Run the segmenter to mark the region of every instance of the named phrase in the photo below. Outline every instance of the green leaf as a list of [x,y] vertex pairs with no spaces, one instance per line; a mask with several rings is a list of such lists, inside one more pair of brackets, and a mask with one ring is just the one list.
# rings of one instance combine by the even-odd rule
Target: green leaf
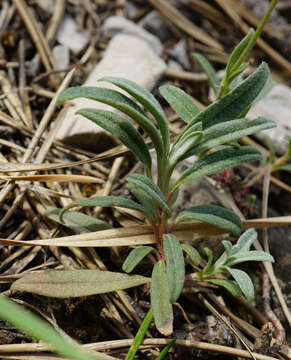
[[61,298],[76,297],[86,296],[105,293],[137,286],[147,283],[149,279],[145,277],[136,275],[132,276],[126,274],[107,271],[93,270],[71,270],[57,271],[53,270],[51,271],[42,271],[35,273],[26,274],[22,277],[14,282],[11,288],[12,291],[23,291],[45,296]]
[[140,188],[148,194],[152,199],[157,201],[158,203],[167,214],[169,216],[171,216],[171,211],[167,204],[165,197],[157,185],[156,185],[147,177],[140,174],[132,174],[128,176],[127,177],[128,182],[133,184]]
[[128,147],[141,162],[145,164],[146,168],[150,171],[152,162],[151,160],[151,156],[145,143],[142,137],[134,127],[129,121],[114,113],[110,111],[93,109],[87,108],[77,110],[76,114],[82,115],[86,118],[94,122],[120,140],[124,145]]
[[160,333],[166,336],[168,336],[172,333],[173,329],[173,315],[172,306],[170,302],[170,295],[168,282],[165,264],[163,261],[158,261],[154,266],[152,276],[150,292],[151,296],[151,302],[155,324]]
[[207,256],[207,263],[203,270],[202,269],[203,276],[207,276],[211,275],[214,269],[213,265],[213,253],[211,249],[207,247],[205,247],[204,250]]
[[229,257],[234,255],[242,251],[243,252],[248,252],[252,244],[257,238],[257,233],[255,229],[251,228],[244,232],[239,238],[237,242],[231,249],[228,253],[228,255]]
[[188,95],[182,90],[174,86],[170,85],[164,85],[159,88],[160,92],[162,95],[176,112],[181,118],[183,120],[187,123],[191,122],[194,118],[200,111],[198,107],[194,102],[189,95]]
[[248,274],[241,270],[235,269],[229,268],[231,267],[226,267],[227,271],[230,273],[237,283],[245,297],[250,301],[254,299],[254,287],[251,279],[248,275]]
[[158,356],[155,360],[160,360],[164,359],[164,358],[168,353],[170,349],[175,343],[176,340],[174,339],[172,340],[163,348]]
[[98,101],[104,103],[113,107],[119,110],[129,116],[148,134],[152,141],[158,154],[161,155],[163,151],[163,146],[161,136],[152,122],[145,114],[139,106],[133,101],[128,97],[114,90],[98,87],[87,87],[83,86],[81,87],[72,87],[67,89],[62,92],[58,99],[58,106],[62,105],[65,101],[70,100],[77,98],[82,97]]
[[226,76],[229,77],[230,77],[232,70],[235,65],[239,59],[241,55],[251,40],[254,35],[255,32],[254,29],[250,29],[248,33],[240,42],[235,48],[231,54],[226,68]]
[[[269,71],[266,63],[262,63],[255,72],[233,89],[225,96],[212,104],[198,114],[193,121],[196,122],[202,121],[204,130],[216,124],[229,121],[235,119],[240,118],[242,113],[250,106],[255,98],[256,98],[263,88],[269,76]],[[185,131],[193,123],[191,123],[186,126]]]
[[92,232],[109,229],[112,227],[110,225],[103,221],[92,217],[77,211],[68,211],[63,214],[62,221],[60,219],[60,214],[62,211],[62,209],[55,209],[46,211],[45,216],[54,221],[71,229],[75,232],[80,234]]
[[184,172],[180,178],[176,182],[173,187],[173,189],[184,183],[192,181],[200,177],[205,176],[216,173],[228,168],[231,168],[240,164],[256,160],[260,160],[262,156],[260,152],[254,148],[250,147],[243,147],[239,149],[225,149],[212,153],[197,161],[196,161],[194,165]]
[[134,341],[130,348],[126,357],[125,360],[133,360],[139,348],[142,343],[148,329],[153,319],[153,316],[152,309],[150,309],[145,317],[142,322],[134,339]]
[[280,165],[278,168],[278,170],[291,171],[291,164],[283,164],[285,165]]
[[144,213],[156,223],[158,221],[157,219],[156,212],[152,199],[147,193],[147,192],[140,188],[132,184],[128,183],[127,187],[132,194],[142,205],[145,210]]
[[191,150],[186,153],[187,157],[206,151],[212,148],[216,148],[221,145],[226,144],[239,139],[246,136],[256,133],[263,130],[272,128],[276,126],[276,122],[265,118],[261,117],[253,120],[239,119],[231,120],[225,123],[217,124],[209,128],[203,132],[203,138],[200,144],[196,146]]
[[230,266],[232,266],[243,262],[250,261],[269,261],[274,262],[274,258],[269,254],[263,251],[257,251],[253,250],[255,251],[244,251],[246,252],[241,251],[236,254],[228,258],[225,264],[225,265]]
[[234,281],[226,279],[218,278],[214,278],[210,279],[203,279],[203,281],[209,282],[219,286],[221,286],[225,288],[229,291],[234,295],[239,297],[242,296],[242,293],[239,286]]
[[30,312],[23,307],[15,303],[4,296],[0,296],[0,318],[3,320],[8,322],[12,325],[35,339],[40,340],[52,346],[54,352],[58,353],[60,356],[75,360],[105,360],[109,358],[100,354],[91,354],[80,346],[72,339],[65,338],[60,334],[49,324],[34,314]]
[[232,233],[236,236],[240,236],[242,225],[242,223],[239,217],[233,212],[229,210],[216,205],[200,205],[185,210],[180,213],[176,220],[178,222],[198,220],[215,226],[222,229]]
[[169,234],[163,234],[163,240],[164,238],[163,244],[166,258],[167,272],[168,284],[169,282],[170,299],[171,303],[176,302],[180,295],[183,288],[185,277],[185,266],[183,252],[179,241],[175,235]]
[[265,85],[261,91],[258,95],[253,102],[253,104],[254,104],[260,101],[275,87],[278,83],[272,79],[270,77],[268,81]]
[[122,78],[112,77],[105,77],[99,80],[102,81],[106,81],[111,83],[119,87],[128,93],[138,101],[153,115],[156,120],[162,135],[163,142],[164,144],[165,154],[167,154],[169,149],[170,141],[168,122],[162,108],[158,102],[152,94],[137,84],[131,81]]
[[198,53],[195,53],[194,56],[199,62],[203,69],[207,75],[211,88],[213,89],[215,94],[217,94],[220,84],[220,82],[218,78],[214,69],[207,59],[202,55]]
[[202,259],[199,253],[194,247],[189,244],[184,243],[182,244],[181,244],[183,251],[188,255],[195,266],[199,266],[201,264],[202,260]]
[[71,203],[71,205],[89,206],[104,207],[117,207],[126,208],[138,211],[145,214],[147,212],[146,211],[143,206],[132,200],[116,196],[95,196],[97,197],[86,198],[77,200]]
[[140,263],[143,258],[147,256],[150,252],[154,250],[152,247],[148,246],[141,246],[134,248],[129,254],[123,264],[122,269],[124,271],[128,273],[132,272],[133,269]]

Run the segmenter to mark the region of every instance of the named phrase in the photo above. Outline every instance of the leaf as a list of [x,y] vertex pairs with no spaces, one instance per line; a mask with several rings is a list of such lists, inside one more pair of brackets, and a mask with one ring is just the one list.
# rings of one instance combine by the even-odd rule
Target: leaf
[[79,297],[105,293],[137,286],[147,283],[149,279],[145,277],[136,275],[132,276],[126,274],[107,271],[93,270],[71,270],[57,271],[54,270],[50,271],[44,271],[29,273],[14,282],[11,288],[12,291],[23,291],[45,296],[58,298]]
[[140,263],[143,258],[147,256],[150,252],[154,250],[152,247],[148,246],[141,246],[134,248],[129,254],[123,264],[122,269],[124,271],[128,273],[132,272],[133,269]]
[[175,235],[169,234],[164,234],[163,237],[164,240],[163,243],[166,259],[167,271],[167,275],[169,286],[170,298],[170,302],[172,303],[176,302],[180,295],[183,288],[185,277],[185,265],[183,253],[180,242]]
[[256,160],[260,160],[262,156],[260,152],[254,148],[250,147],[243,147],[239,149],[225,149],[212,153],[197,161],[196,161],[194,165],[184,172],[180,178],[176,182],[173,187],[174,189],[184,183],[192,181],[200,177],[205,176],[212,174],[217,173],[227,168],[231,168],[240,164]]
[[224,144],[237,140],[241,138],[263,130],[272,128],[276,126],[276,122],[265,118],[261,117],[254,120],[241,119],[231,120],[225,123],[217,124],[209,128],[203,132],[203,138],[200,144],[196,146],[191,150],[186,153],[187,157],[206,151],[212,148],[216,148]]
[[275,87],[278,83],[272,79],[270,77],[268,81],[265,85],[261,91],[258,95],[253,102],[253,104],[254,104],[260,101]]
[[202,260],[202,259],[199,253],[194,247],[189,244],[184,243],[182,244],[181,244],[183,251],[187,253],[187,255],[188,255],[195,266],[199,266],[201,264]]
[[234,281],[226,279],[218,278],[214,278],[210,279],[203,279],[203,281],[209,282],[219,286],[221,286],[225,288],[229,291],[234,295],[239,297],[242,296],[242,293],[239,286]]
[[77,211],[68,211],[63,214],[62,221],[60,219],[60,214],[62,211],[62,209],[55,209],[46,211],[45,216],[54,221],[71,229],[75,232],[80,234],[82,233],[86,233],[103,230],[110,229],[111,227],[110,225],[103,221],[92,217]]
[[279,170],[291,171],[291,164],[283,164],[285,165],[281,165],[278,167],[278,171]]
[[128,182],[133,184],[140,188],[148,194],[152,199],[157,201],[162,208],[167,214],[169,216],[171,216],[171,211],[167,204],[165,197],[157,185],[156,185],[147,177],[140,174],[132,174],[128,176],[127,177]]
[[207,247],[205,247],[204,250],[207,256],[207,263],[203,270],[202,269],[203,276],[211,275],[214,269],[213,265],[213,253],[211,249]]
[[135,122],[139,124],[144,131],[149,135],[157,151],[157,153],[161,154],[163,150],[163,146],[161,136],[152,122],[145,114],[139,106],[133,101],[128,97],[114,90],[98,87],[89,87],[83,86],[81,87],[72,87],[67,89],[62,92],[58,99],[58,106],[62,105],[65,101],[70,100],[77,98],[82,97],[98,101],[105,104],[110,105],[115,108],[121,111],[132,118]]
[[161,132],[164,145],[165,154],[167,154],[169,149],[170,141],[168,123],[167,119],[164,113],[162,108],[158,102],[152,94],[137,84],[131,81],[122,78],[114,77],[104,77],[99,81],[104,81],[109,82],[119,87],[128,93],[141,103],[154,117],[156,120],[158,125]]
[[109,207],[117,207],[126,208],[138,211],[145,214],[145,210],[143,206],[132,200],[116,196],[96,196],[96,197],[80,199],[75,201],[70,204],[70,206],[78,205],[83,206]]
[[199,62],[203,69],[207,75],[211,88],[213,89],[215,94],[217,94],[220,84],[220,82],[218,78],[214,69],[207,59],[202,55],[198,53],[195,53],[194,56]]
[[129,121],[114,113],[110,111],[93,109],[87,108],[77,110],[76,114],[79,114],[92,121],[103,128],[117,138],[134,153],[134,154],[150,171],[152,162],[151,160],[151,156],[145,143],[142,137],[134,127]]
[[3,296],[0,296],[0,318],[5,321],[9,322],[12,325],[32,337],[47,343],[51,345],[56,353],[63,357],[75,360],[104,360],[109,358],[100,354],[92,354],[81,347],[72,338],[64,337],[60,334],[49,324],[31,312],[30,312],[23,307]]
[[248,33],[240,42],[235,48],[231,54],[229,58],[228,63],[226,69],[226,75],[228,78],[231,74],[233,67],[235,66],[241,55],[253,37],[255,32],[254,29],[251,28]]
[[263,251],[257,251],[253,250],[255,251],[247,251],[243,252],[241,251],[234,255],[228,258],[225,264],[227,266],[232,266],[243,262],[250,261],[267,261],[274,262],[274,257],[269,254]]
[[172,346],[175,344],[176,340],[177,339],[174,339],[172,340],[163,348],[158,356],[155,360],[160,360],[164,359],[164,358],[168,353]]
[[[229,121],[235,119],[240,118],[242,113],[248,108],[263,88],[269,76],[269,71],[266,63],[262,63],[255,72],[233,89],[225,96],[212,104],[198,114],[193,121],[196,122],[202,121],[204,130],[216,124]],[[193,123],[191,123],[186,126],[185,131]]]
[[177,222],[190,221],[196,220],[208,223],[227,231],[237,236],[239,236],[241,232],[242,224],[241,219],[233,212],[229,210],[216,205],[200,205],[185,210],[181,212],[178,216],[176,220]]
[[191,122],[194,118],[200,111],[198,107],[194,102],[189,95],[188,95],[182,90],[174,86],[170,85],[165,85],[158,88],[161,94],[167,101],[175,111],[181,118],[183,120],[187,123]]
[[173,331],[173,315],[172,306],[170,302],[170,295],[168,282],[165,265],[164,261],[158,261],[154,266],[152,276],[150,292],[151,298],[151,302],[155,324],[160,333],[168,337]]
[[142,205],[144,209],[144,213],[156,223],[158,221],[157,218],[155,211],[156,211],[154,205],[150,196],[148,196],[147,192],[140,188],[132,184],[128,183],[127,187],[132,194]]
[[254,287],[251,279],[248,275],[248,274],[241,270],[235,269],[229,268],[231,267],[226,267],[227,271],[230,273],[237,283],[240,288],[242,292],[249,301],[253,300],[254,296]]
[[233,246],[232,247],[228,254],[229,257],[234,255],[242,251],[244,252],[249,251],[250,248],[252,244],[257,238],[257,231],[256,233],[255,229],[251,228],[244,232],[239,238],[236,244]]

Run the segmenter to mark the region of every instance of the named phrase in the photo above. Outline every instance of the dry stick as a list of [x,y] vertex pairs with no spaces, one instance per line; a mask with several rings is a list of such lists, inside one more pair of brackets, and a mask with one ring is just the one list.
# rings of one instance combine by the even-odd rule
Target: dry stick
[[49,22],[48,30],[46,36],[46,38],[49,44],[53,44],[58,29],[63,17],[65,8],[66,1],[64,0],[59,0],[55,2],[55,7],[54,12]]

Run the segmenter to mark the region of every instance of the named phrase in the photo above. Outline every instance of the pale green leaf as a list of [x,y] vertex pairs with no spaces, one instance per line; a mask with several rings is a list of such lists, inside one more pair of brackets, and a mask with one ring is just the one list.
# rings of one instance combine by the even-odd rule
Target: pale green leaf
[[187,123],[191,122],[200,111],[198,107],[194,102],[189,95],[188,95],[182,90],[174,86],[170,85],[164,85],[159,88],[160,92],[162,95],[181,118],[183,120]]
[[168,284],[169,282],[170,299],[171,303],[176,302],[180,295],[183,288],[185,277],[185,266],[183,252],[179,241],[175,235],[169,234],[164,234],[163,237],[164,241],[163,242],[166,259]]
[[126,274],[107,271],[93,270],[71,270],[57,271],[53,270],[51,271],[43,271],[25,274],[24,276],[14,282],[11,288],[12,291],[23,291],[45,296],[61,298],[76,297],[86,296],[105,293],[113,291],[126,289],[132,287],[138,286],[149,282],[149,279],[145,277],[136,275],[131,276]]
[[58,223],[71,229],[75,232],[80,234],[82,233],[86,233],[110,229],[111,227],[109,224],[101,220],[92,217],[77,211],[68,211],[64,213],[61,221],[60,216],[61,211],[62,213],[62,209],[54,209],[46,212],[45,215],[50,219]]
[[149,196],[147,192],[140,188],[132,184],[128,183],[127,187],[132,194],[139,202],[143,207],[144,209],[144,214],[145,214],[149,217],[156,223],[157,221],[156,211],[151,197]]
[[240,288],[242,292],[249,301],[253,300],[254,298],[254,287],[251,279],[246,272],[237,269],[233,269],[229,267],[226,267],[227,271],[231,274]]
[[257,238],[257,233],[255,229],[251,228],[244,232],[239,238],[236,244],[233,246],[232,247],[228,254],[228,256],[232,256],[242,251],[244,252],[249,251],[250,248],[252,244]]
[[220,82],[218,78],[214,69],[207,59],[202,55],[198,53],[195,53],[194,56],[199,62],[203,69],[207,75],[211,88],[213,89],[215,94],[217,94],[220,84]]
[[128,147],[141,162],[144,163],[147,169],[151,170],[151,166],[152,162],[150,153],[142,137],[139,133],[129,121],[114,113],[110,111],[93,109],[87,108],[77,110],[76,114],[79,114],[90,120],[94,122],[98,125],[103,128],[121,141],[124,145]]
[[189,256],[191,261],[192,261],[195,266],[199,266],[201,264],[202,260],[202,259],[199,253],[194,247],[189,244],[185,243],[184,243],[182,244],[181,244],[183,251]]
[[151,296],[151,302],[155,324],[160,333],[166,336],[168,336],[172,333],[173,329],[173,315],[172,306],[170,302],[170,295],[168,282],[165,265],[164,261],[158,261],[154,266],[152,276],[150,292]]
[[178,222],[189,221],[193,221],[195,220],[204,222],[210,224],[227,231],[237,236],[241,234],[242,223],[239,217],[233,212],[229,210],[216,205],[200,205],[185,210],[181,212],[178,216],[176,220]]
[[241,251],[234,255],[228,258],[225,264],[225,265],[230,266],[232,266],[243,262],[250,261],[267,261],[274,262],[274,258],[269,254],[263,251],[258,251],[255,250],[251,251]]
[[123,264],[122,269],[124,271],[128,273],[132,272],[135,267],[143,260],[143,258],[147,256],[150,252],[154,250],[152,247],[148,246],[141,246],[134,248],[129,254]]
[[210,248],[206,247],[205,246],[204,250],[207,256],[207,263],[203,270],[202,269],[203,276],[211,275],[214,269],[213,265],[213,261],[214,255],[213,257],[213,252]]
[[152,94],[134,82],[126,79],[115,77],[105,77],[99,80],[102,81],[106,81],[111,83],[121,88],[128,93],[138,101],[153,115],[156,120],[162,135],[163,143],[164,143],[165,153],[167,153],[169,148],[170,142],[168,123],[167,119],[164,113],[162,108],[158,102]]
[[229,291],[234,295],[239,297],[242,296],[242,293],[239,286],[234,281],[226,279],[218,278],[213,278],[209,279],[203,279],[203,281],[209,282],[219,286],[221,286],[225,288]]

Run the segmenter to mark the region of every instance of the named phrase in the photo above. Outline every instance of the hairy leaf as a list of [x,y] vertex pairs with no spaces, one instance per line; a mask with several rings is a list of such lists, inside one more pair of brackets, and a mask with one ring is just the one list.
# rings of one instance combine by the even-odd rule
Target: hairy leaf
[[62,221],[60,219],[60,214],[62,211],[62,209],[55,209],[46,211],[45,216],[54,221],[71,229],[75,232],[79,234],[92,232],[109,229],[112,227],[109,224],[101,220],[92,217],[77,211],[68,211],[63,214]]
[[167,153],[169,148],[170,141],[168,123],[167,119],[164,113],[162,108],[158,102],[152,94],[137,84],[131,81],[122,78],[112,77],[105,77],[99,80],[102,81],[106,81],[112,83],[117,86],[121,88],[128,93],[137,100],[153,115],[156,120],[161,132],[164,145],[165,149],[165,153]]
[[194,247],[189,244],[185,243],[181,244],[183,251],[187,253],[187,255],[188,255],[195,266],[199,266],[202,261],[202,259],[199,253]]
[[233,269],[230,267],[226,267],[227,271],[230,273],[237,283],[240,288],[242,292],[249,301],[253,300],[254,296],[254,287],[252,281],[246,272],[237,269]]
[[199,62],[203,69],[207,75],[211,88],[213,89],[215,94],[217,94],[220,84],[220,82],[218,78],[214,69],[207,59],[202,55],[198,53],[195,53],[194,56]]
[[203,275],[206,276],[212,273],[214,269],[213,265],[213,253],[211,249],[207,247],[205,247],[204,250],[207,256],[207,263],[202,272],[203,272]]
[[229,257],[234,255],[242,251],[244,252],[249,251],[250,248],[252,244],[257,238],[257,233],[255,229],[251,228],[244,232],[239,238],[236,244],[233,246],[232,247],[228,254]]
[[70,100],[77,98],[82,97],[94,100],[110,105],[115,108],[121,111],[131,117],[136,123],[140,125],[143,130],[147,133],[153,142],[158,154],[161,154],[163,148],[161,136],[152,122],[145,114],[139,106],[133,101],[128,97],[114,90],[98,87],[87,87],[83,86],[81,87],[72,87],[67,89],[62,92],[58,99],[58,105],[62,105],[65,101]]
[[191,122],[194,118],[200,111],[198,107],[194,102],[189,95],[188,95],[182,90],[174,86],[170,85],[164,85],[159,88],[160,92],[162,95],[176,112],[181,118],[183,120],[187,123]]
[[200,205],[185,210],[181,212],[177,218],[176,222],[191,221],[196,220],[208,223],[224,230],[226,230],[237,236],[241,234],[242,223],[239,217],[233,212],[229,210],[216,205]]
[[157,222],[157,217],[155,212],[155,208],[151,198],[147,193],[147,192],[140,188],[132,184],[128,183],[127,186],[129,190],[133,195],[142,205],[145,210],[144,213],[149,217],[155,222]]
[[185,277],[185,266],[182,248],[180,243],[176,236],[170,234],[166,234],[162,236],[164,240],[163,242],[166,259],[167,271],[168,284],[169,282],[170,299],[171,303],[176,302],[180,295],[183,288]]
[[234,295],[239,297],[242,296],[242,293],[238,284],[231,280],[219,278],[212,278],[210,279],[203,279],[203,281],[209,282],[219,286],[221,286],[225,288],[229,291]]
[[122,269],[124,271],[128,273],[132,272],[132,271],[142,260],[145,257],[152,251],[154,250],[152,247],[148,246],[140,246],[135,248],[129,253],[129,254],[123,264]]
[[232,266],[243,262],[250,261],[269,261],[274,262],[274,258],[269,254],[263,251],[257,251],[253,250],[255,251],[244,251],[246,252],[241,251],[235,255],[232,256],[228,258],[225,264],[225,265],[230,266]]
[[151,302],[155,323],[156,326],[160,333],[166,336],[168,336],[172,333],[173,329],[173,315],[172,306],[170,302],[170,295],[168,282],[165,265],[164,261],[158,261],[154,266],[152,276],[150,292],[151,296]]
[[109,111],[92,109],[88,108],[77,110],[76,114],[79,114],[94,122],[103,128],[121,141],[124,145],[128,147],[141,162],[144,163],[147,169],[151,170],[151,157],[147,147],[142,137],[134,127],[129,121],[114,113]]
[[51,271],[42,271],[34,273],[29,273],[14,282],[11,288],[12,291],[23,291],[45,296],[61,298],[76,297],[86,296],[105,293],[137,286],[147,283],[149,279],[145,277],[136,275],[131,276],[123,273],[117,273],[108,271],[92,270],[71,270],[57,271],[53,270]]
[[157,185],[156,185],[147,177],[140,174],[134,174],[127,176],[127,178],[128,182],[133,184],[135,185],[143,190],[148,193],[151,198],[159,203],[159,204],[163,209],[169,216],[171,215],[171,211],[168,206],[165,197]]
[[174,185],[174,189],[175,188],[180,185],[194,180],[202,176],[206,176],[212,174],[217,173],[227,168],[231,168],[240,164],[256,160],[260,160],[262,156],[260,152],[254,148],[250,147],[243,147],[239,149],[225,149],[218,151],[214,152],[195,162],[196,163],[182,174],[182,175]]

